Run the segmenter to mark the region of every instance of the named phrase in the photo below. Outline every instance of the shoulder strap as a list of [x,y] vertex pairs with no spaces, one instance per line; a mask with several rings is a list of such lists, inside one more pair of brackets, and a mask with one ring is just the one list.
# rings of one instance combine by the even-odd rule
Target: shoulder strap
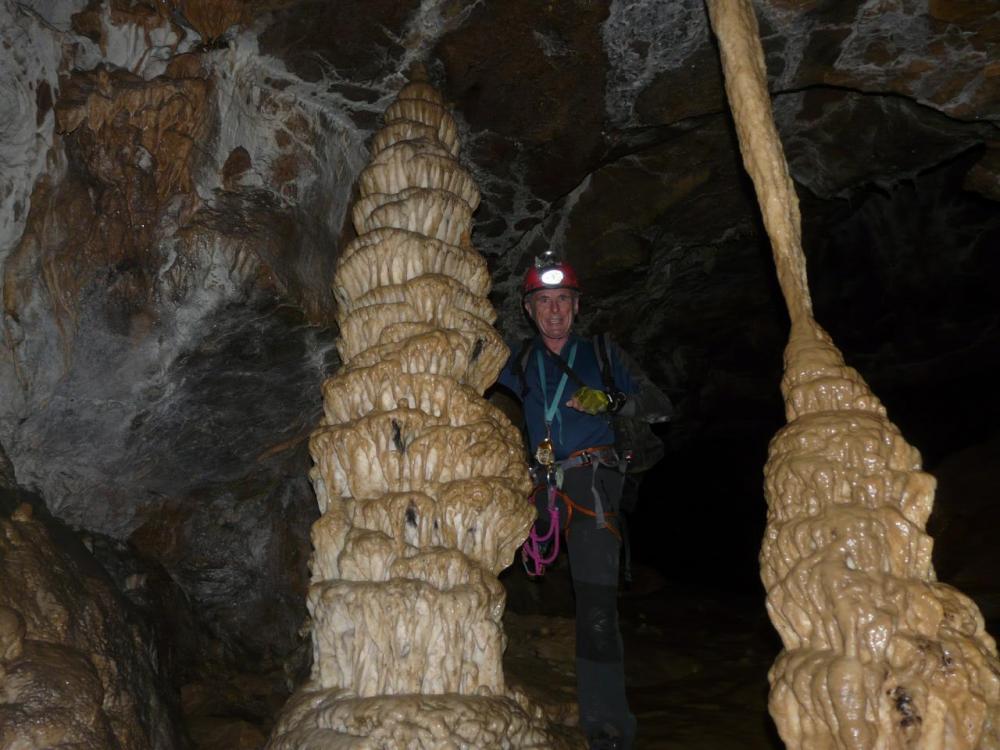
[[610,353],[609,334],[603,333],[594,335],[593,340],[593,344],[599,367],[606,391],[611,392],[616,391],[610,359]]
[[545,354],[551,358],[562,372],[575,382],[576,387],[586,387],[586,383],[582,379],[569,365],[561,356],[550,351],[546,351]]
[[527,393],[526,367],[529,356],[532,349],[533,338],[526,338],[522,340],[520,349],[514,363],[514,372],[520,382],[521,390],[520,396],[523,400]]

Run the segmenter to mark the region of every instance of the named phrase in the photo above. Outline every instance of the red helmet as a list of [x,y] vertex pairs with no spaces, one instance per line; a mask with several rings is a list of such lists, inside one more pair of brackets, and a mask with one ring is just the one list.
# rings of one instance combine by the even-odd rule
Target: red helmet
[[522,284],[522,294],[526,296],[541,289],[551,289],[568,288],[580,292],[580,285],[575,271],[566,261],[558,261],[545,257],[536,260],[534,265],[525,274]]

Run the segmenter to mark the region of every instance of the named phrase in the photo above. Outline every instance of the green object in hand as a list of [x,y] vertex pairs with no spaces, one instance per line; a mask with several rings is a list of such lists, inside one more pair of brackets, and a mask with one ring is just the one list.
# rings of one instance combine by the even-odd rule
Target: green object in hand
[[582,387],[573,394],[573,398],[577,401],[583,411],[591,415],[599,414],[604,412],[608,409],[610,402],[608,395],[602,391],[592,388],[586,387]]

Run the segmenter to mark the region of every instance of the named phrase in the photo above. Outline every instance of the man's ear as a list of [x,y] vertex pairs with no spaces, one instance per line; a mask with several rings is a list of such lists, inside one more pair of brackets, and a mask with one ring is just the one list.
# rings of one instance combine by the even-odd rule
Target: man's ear
[[579,293],[575,293],[573,300],[573,315],[577,315],[579,311],[579,307],[580,297]]
[[529,319],[534,320],[534,319],[530,302],[530,298],[526,298],[523,303],[524,308],[527,315]]

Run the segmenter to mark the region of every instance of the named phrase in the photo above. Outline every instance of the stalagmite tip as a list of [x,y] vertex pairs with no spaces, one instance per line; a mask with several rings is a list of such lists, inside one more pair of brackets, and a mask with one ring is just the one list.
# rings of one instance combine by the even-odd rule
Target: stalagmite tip
[[429,78],[426,66],[423,62],[416,61],[411,64],[407,73],[408,80],[413,83],[421,83],[428,82]]

